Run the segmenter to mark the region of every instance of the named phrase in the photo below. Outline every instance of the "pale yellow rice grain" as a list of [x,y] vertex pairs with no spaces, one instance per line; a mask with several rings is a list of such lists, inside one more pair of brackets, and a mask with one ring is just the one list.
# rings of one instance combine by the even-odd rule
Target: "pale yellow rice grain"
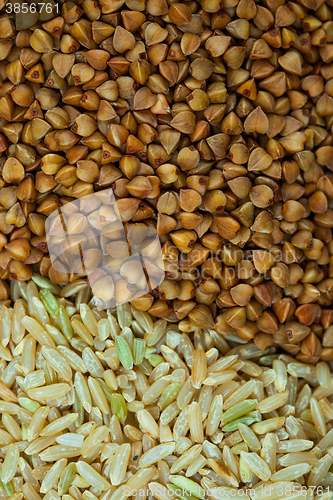
[[87,463],[82,461],[78,461],[76,465],[80,475],[90,483],[90,485],[98,490],[104,491],[110,488],[110,483],[103,477],[91,466]]
[[58,480],[60,477],[61,473],[66,466],[67,464],[67,459],[64,458],[57,461],[52,466],[45,475],[41,484],[40,488],[40,492],[44,494],[48,493],[56,484]]
[[193,361],[191,379],[193,387],[199,389],[206,377],[207,371],[207,362],[206,357],[204,351],[200,349],[196,349],[193,354]]
[[125,476],[128,464],[131,451],[131,446],[127,443],[123,444],[116,450],[114,455],[113,455],[110,467],[110,474],[111,484],[117,486],[121,483]]
[[194,441],[194,442],[201,443],[204,441],[204,437],[202,421],[202,416],[201,409],[198,403],[194,402],[189,406],[188,417],[188,424],[190,429],[190,433],[191,437]]
[[2,469],[0,475],[2,483],[6,484],[10,482],[14,476],[15,476],[19,461],[20,451],[17,445],[13,443],[9,444],[5,459],[2,465]]

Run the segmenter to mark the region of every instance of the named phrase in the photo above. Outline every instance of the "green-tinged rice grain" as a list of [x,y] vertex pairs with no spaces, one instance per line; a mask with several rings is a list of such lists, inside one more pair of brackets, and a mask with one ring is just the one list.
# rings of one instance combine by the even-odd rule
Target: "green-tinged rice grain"
[[245,415],[255,409],[259,401],[255,400],[244,400],[243,402],[237,403],[230,408],[225,412],[223,413],[222,418],[221,420],[223,425],[224,425],[244,415]]
[[222,427],[222,430],[226,432],[231,432],[237,430],[239,422],[240,423],[242,423],[248,425],[248,426],[256,422],[260,422],[262,420],[262,416],[260,412],[255,410],[251,412],[250,412],[246,415],[232,421],[228,424]]
[[60,306],[59,311],[59,322],[60,328],[63,334],[67,340],[70,340],[73,336],[73,331],[69,316],[67,311],[65,307],[64,306]]
[[52,318],[56,318],[59,312],[59,307],[57,302],[54,296],[50,290],[44,289],[45,290],[41,290],[39,294],[40,298],[44,305],[47,311]]
[[241,452],[241,457],[244,461],[257,477],[266,482],[271,476],[271,472],[269,467],[267,464],[257,453],[253,452],[254,453]]
[[316,376],[319,383],[321,387],[326,388],[330,387],[331,379],[331,374],[329,365],[325,362],[318,362],[316,365]]
[[59,294],[61,291],[61,287],[55,284],[47,278],[43,276],[35,274],[32,277],[33,282],[39,287],[43,289],[49,290],[51,292],[55,294]]
[[177,487],[189,493],[190,495],[200,499],[203,500],[205,492],[204,491],[202,487],[194,481],[188,478],[178,475],[170,475],[169,479],[172,484]]
[[76,464],[74,463],[69,463],[62,471],[59,479],[58,488],[58,492],[61,496],[67,493],[72,483],[72,481],[76,472]]
[[139,467],[146,467],[150,466],[167,457],[172,454],[175,449],[175,442],[165,443],[158,445],[147,451],[142,455],[139,460]]
[[308,464],[299,464],[291,466],[290,466],[280,470],[276,472],[271,476],[270,480],[274,482],[281,481],[288,481],[295,480],[306,474],[311,470],[312,466]]
[[112,413],[117,416],[120,422],[124,422],[126,418],[127,414],[127,408],[126,403],[124,398],[121,394],[113,393],[110,400]]
[[26,316],[21,320],[26,329],[36,340],[39,344],[47,346],[52,348],[56,347],[52,339],[44,328],[33,318]]
[[116,342],[116,347],[118,356],[121,364],[127,369],[132,369],[133,365],[133,359],[131,351],[129,346],[127,342],[123,337],[117,336],[115,340]]
[[[2,422],[5,428],[15,441],[20,441],[22,437],[22,433],[21,428],[17,421],[10,415],[6,413],[2,413]],[[1,430],[0,431],[5,433],[5,431]]]

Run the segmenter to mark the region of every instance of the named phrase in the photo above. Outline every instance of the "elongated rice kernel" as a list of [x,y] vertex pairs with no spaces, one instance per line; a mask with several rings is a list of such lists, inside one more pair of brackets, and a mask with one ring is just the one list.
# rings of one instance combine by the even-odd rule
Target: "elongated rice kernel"
[[78,317],[75,317],[71,319],[71,326],[74,332],[87,344],[91,346],[92,346],[94,342],[94,338],[93,337],[86,326],[80,321]]
[[230,386],[230,396],[228,393],[224,397],[224,410],[227,410],[234,405],[241,402],[245,400],[251,395],[255,385],[255,383],[252,379],[240,387],[235,390],[233,390],[233,386]]
[[39,323],[45,327],[46,324],[49,324],[50,320],[49,315],[43,303],[39,298],[40,297],[33,297],[31,301],[32,308],[34,317]]
[[311,413],[313,421],[317,431],[318,431],[321,436],[325,436],[326,434],[326,425],[325,418],[323,414],[322,410],[317,400],[313,398],[311,398],[310,403]]
[[239,423],[238,426],[239,431],[244,441],[248,446],[251,451],[253,451],[257,452],[260,450],[261,446],[260,442],[256,435],[255,434],[249,427],[242,423]]
[[94,337],[98,336],[98,323],[93,313],[87,304],[81,304],[80,307],[80,314],[82,321],[87,328]]
[[69,345],[66,339],[59,329],[51,325],[46,325],[46,330],[54,342],[57,346],[64,346],[68,347]]
[[297,439],[292,439],[288,441],[282,441],[277,443],[277,451],[278,453],[289,452],[297,452],[307,450],[313,447],[313,442],[309,440]]
[[207,420],[206,429],[206,431],[207,435],[211,435],[215,433],[219,426],[221,421],[223,408],[223,399],[222,395],[217,395],[213,400],[210,408]]
[[170,378],[168,377],[161,377],[161,378],[157,380],[149,387],[147,391],[145,391],[142,397],[142,402],[147,405],[148,404],[152,403],[157,397],[159,397],[170,383]]
[[109,319],[103,318],[98,321],[98,335],[100,339],[100,340],[105,341],[110,335],[110,324],[108,320]]
[[204,492],[203,488],[194,481],[192,480],[179,475],[170,475],[169,479],[172,484],[176,486],[182,490],[187,492],[194,496],[194,497],[198,498],[202,500],[204,497]]
[[68,427],[73,424],[76,420],[79,414],[75,413],[71,413],[57,419],[52,422],[46,426],[44,428],[41,432],[41,436],[48,436],[59,433],[60,432]]
[[[10,415],[6,413],[3,413],[2,418],[2,422],[5,428],[8,432],[14,439],[16,441],[20,441],[22,436],[22,430],[20,426],[16,420]],[[6,432],[2,430],[2,432],[4,432],[5,433]]]
[[196,349],[193,354],[193,358],[192,373],[191,378],[192,384],[196,389],[200,388],[203,382],[206,377],[207,371],[207,362],[206,357],[204,351],[200,349]]
[[72,379],[72,370],[66,359],[55,349],[49,348],[43,345],[42,353],[45,358],[47,362],[64,380],[68,381]]
[[13,443],[9,445],[2,467],[1,474],[0,476],[2,483],[6,485],[8,483],[12,480],[16,472],[18,466],[20,453],[18,446]]
[[56,484],[57,483],[64,468],[66,467],[67,463],[67,459],[60,459],[49,469],[44,477],[41,485],[40,492],[45,494],[49,492]]
[[278,392],[281,392],[285,390],[287,382],[287,371],[285,363],[281,360],[276,358],[273,362],[273,369],[274,369],[276,373],[276,377],[274,381],[274,384]]
[[204,456],[200,455],[195,459],[191,463],[187,468],[186,473],[186,477],[190,477],[196,474],[199,470],[203,468],[206,463],[206,459]]
[[316,376],[319,383],[321,387],[326,388],[330,387],[331,378],[331,374],[329,365],[325,362],[318,362],[316,365]]
[[187,467],[189,465],[198,457],[201,452],[202,448],[202,444],[198,444],[193,446],[187,450],[178,458],[175,461],[172,465],[170,471],[173,475],[174,474],[178,472],[182,469]]
[[332,457],[328,454],[323,457],[324,458],[319,459],[315,467],[313,467],[308,477],[307,483],[309,487],[309,485],[318,486],[325,476],[332,464]]
[[63,334],[67,340],[70,340],[73,336],[73,332],[71,324],[68,313],[65,307],[61,306],[59,309],[59,322],[60,328]]
[[56,442],[62,445],[63,445],[80,448],[78,447],[82,446],[83,440],[83,436],[80,435],[75,433],[66,433],[62,435],[57,437],[56,438]]
[[85,458],[89,456],[94,450],[96,443],[101,444],[99,443],[104,442],[109,435],[109,430],[107,426],[99,426],[89,434],[88,435],[84,441],[83,446],[81,441],[81,446],[82,456]]
[[158,439],[159,437],[159,428],[156,422],[150,413],[145,409],[144,410],[140,410],[137,414],[137,418],[141,428],[143,428],[145,432],[146,432],[152,436],[153,438]]
[[159,483],[155,482],[150,482],[148,485],[149,489],[153,496],[159,500],[173,500],[176,498],[174,494],[165,486]]
[[142,362],[144,358],[146,345],[146,340],[142,339],[135,338],[133,344],[133,361],[134,365],[140,365]]
[[167,406],[168,406],[172,403],[177,396],[182,386],[178,383],[172,383],[166,387],[162,393],[160,397],[158,402],[158,406],[162,412]]
[[38,437],[41,431],[45,424],[46,419],[49,413],[49,408],[47,407],[42,407],[37,409],[31,419],[27,432],[28,440],[32,441]]
[[299,464],[287,467],[276,472],[271,476],[270,480],[274,482],[279,481],[286,481],[295,480],[302,476],[306,474],[311,470],[312,466],[308,464],[303,464],[301,463]]
[[241,451],[241,457],[248,466],[261,480],[266,481],[271,477],[271,472],[268,466],[264,460],[255,453],[248,453]]
[[76,464],[74,463],[69,463],[62,471],[59,480],[58,487],[58,491],[59,495],[63,495],[66,494],[70,487],[72,483],[72,481],[76,472]]
[[77,469],[81,476],[89,482],[91,486],[102,491],[104,491],[110,488],[110,483],[95,470],[95,469],[85,462],[79,460],[76,465]]
[[109,406],[106,395],[105,394],[101,386],[97,380],[92,377],[88,377],[88,384],[91,394],[93,394],[94,400],[98,408],[105,414],[109,414]]
[[234,405],[225,412],[222,416],[222,424],[226,424],[246,414],[255,409],[258,403],[257,400],[246,400],[241,402]]
[[239,472],[242,482],[247,483],[251,483],[254,477],[254,473],[242,457],[240,457],[239,462]]
[[156,477],[158,473],[156,467],[151,467],[139,470],[127,481],[127,482],[124,488],[124,494],[127,495],[127,492],[135,491],[139,491],[146,487],[149,481]]
[[132,369],[133,365],[133,359],[131,351],[129,346],[125,339],[119,336],[117,336],[115,340],[116,340],[116,344],[117,352],[120,362],[123,366],[124,368],[128,369]]
[[261,422],[255,423],[251,426],[251,428],[255,433],[260,435],[275,431],[283,426],[285,422],[285,418],[283,417],[274,417],[267,420]]
[[45,289],[40,291],[40,298],[44,305],[47,311],[50,315],[52,318],[56,318],[59,312],[59,307],[57,302],[54,296],[50,290]]
[[227,468],[220,462],[211,458],[207,459],[207,463],[213,470],[220,477],[231,486],[238,487],[239,483],[237,479],[231,470]]
[[130,444],[126,443],[118,447],[113,457],[111,463],[110,470],[110,474],[111,484],[116,486],[120,484],[125,476],[130,455],[131,449]]
[[126,419],[127,413],[127,408],[126,403],[124,398],[121,394],[117,394],[115,393],[111,395],[111,409],[113,414],[117,416],[120,422],[122,422]]
[[262,413],[269,413],[275,410],[283,405],[287,400],[289,395],[289,391],[284,391],[272,395],[262,401],[258,403],[257,409]]
[[87,383],[84,377],[80,372],[76,372],[74,382],[74,386],[77,392],[78,397],[80,400],[85,410],[89,413],[91,412],[92,405],[91,396],[88,388]]
[[11,331],[12,339],[15,344],[19,344],[19,343],[23,338],[25,333],[25,329],[23,323],[22,325],[22,320],[25,315],[25,309],[23,301],[20,299],[15,301],[13,309],[12,320]]
[[54,283],[44,276],[33,274],[31,279],[32,279],[34,283],[40,287],[40,288],[49,290],[51,292],[56,294],[60,293],[61,289],[58,285],[54,284]]
[[197,402],[193,402],[190,406],[188,414],[188,422],[190,430],[191,437],[195,442],[202,443],[204,440],[204,436],[202,422],[202,416],[200,407]]
[[12,323],[12,309],[10,309],[6,307],[2,307],[0,313],[0,326],[1,340],[1,344],[5,347],[7,346],[11,337]]

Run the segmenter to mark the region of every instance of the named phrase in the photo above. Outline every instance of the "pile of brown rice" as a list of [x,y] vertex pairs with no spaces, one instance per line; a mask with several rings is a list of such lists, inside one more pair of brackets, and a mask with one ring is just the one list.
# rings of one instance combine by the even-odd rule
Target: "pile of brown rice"
[[272,500],[287,498],[294,500],[331,499],[333,486],[333,381],[328,363],[320,362],[316,366],[304,364],[285,354],[278,355],[273,348],[262,352],[253,344],[234,344],[212,330],[198,330],[189,335],[178,330],[177,325],[136,310],[128,304],[113,310],[98,311],[85,280],[79,280],[61,288],[38,275],[29,282],[11,282],[11,299],[0,303],[0,408],[1,416],[0,439],[0,500],[41,500],[123,500],[127,498],[167,500],[238,499]]

